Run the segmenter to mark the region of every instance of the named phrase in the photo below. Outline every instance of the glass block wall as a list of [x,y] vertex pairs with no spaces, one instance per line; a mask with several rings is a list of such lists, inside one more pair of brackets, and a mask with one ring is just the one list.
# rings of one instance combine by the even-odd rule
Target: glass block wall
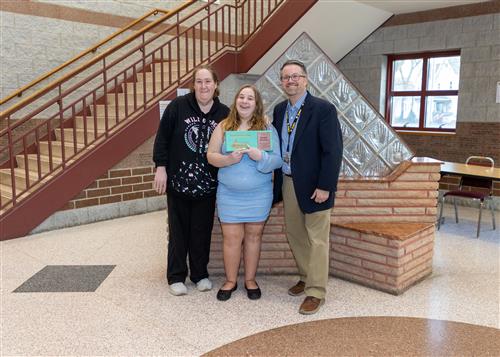
[[373,107],[341,72],[337,67],[306,33],[302,33],[281,57],[277,59],[257,81],[256,85],[262,95],[267,115],[272,118],[273,109],[275,105],[287,98],[280,85],[280,69],[282,64],[290,59],[296,59],[301,61],[306,65],[308,73],[308,89],[311,94],[324,99],[332,103],[336,106],[343,135],[344,147],[341,175],[343,179],[377,178],[389,175],[402,161],[410,159],[413,155],[412,151],[398,136],[379,113]]

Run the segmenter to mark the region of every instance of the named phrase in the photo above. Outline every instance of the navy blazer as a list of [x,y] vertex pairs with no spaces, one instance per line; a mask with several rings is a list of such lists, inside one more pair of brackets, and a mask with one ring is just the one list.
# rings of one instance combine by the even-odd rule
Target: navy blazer
[[[342,134],[335,106],[325,100],[315,97],[308,93],[306,97],[300,118],[297,125],[291,156],[291,166],[293,183],[299,206],[304,213],[311,213],[332,208],[342,161],[343,147]],[[273,116],[273,123],[278,133],[281,142],[283,122],[288,100],[275,105]],[[282,191],[283,175],[281,169],[277,169],[274,175],[274,203],[282,201]],[[327,201],[319,204],[310,198],[316,188],[331,192]]]

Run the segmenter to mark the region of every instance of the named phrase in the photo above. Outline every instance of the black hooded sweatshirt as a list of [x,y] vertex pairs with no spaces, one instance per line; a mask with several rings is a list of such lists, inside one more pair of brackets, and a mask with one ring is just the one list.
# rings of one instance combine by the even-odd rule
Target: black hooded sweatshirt
[[166,166],[168,192],[189,199],[202,199],[215,195],[217,186],[217,169],[209,164],[206,157],[209,140],[217,124],[228,116],[229,108],[220,102],[218,98],[214,98],[214,102],[209,112],[205,114],[201,111],[195,97],[194,93],[190,93],[173,100],[167,107],[162,116],[154,144],[153,160],[156,166]]

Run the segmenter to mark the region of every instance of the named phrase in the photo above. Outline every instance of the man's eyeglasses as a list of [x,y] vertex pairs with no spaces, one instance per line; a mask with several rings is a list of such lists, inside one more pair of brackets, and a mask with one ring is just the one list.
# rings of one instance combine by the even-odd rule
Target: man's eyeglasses
[[301,78],[305,78],[306,76],[307,75],[295,74],[297,73],[287,76],[282,76],[281,79],[282,82],[288,82],[290,80],[294,81],[292,82],[296,82]]

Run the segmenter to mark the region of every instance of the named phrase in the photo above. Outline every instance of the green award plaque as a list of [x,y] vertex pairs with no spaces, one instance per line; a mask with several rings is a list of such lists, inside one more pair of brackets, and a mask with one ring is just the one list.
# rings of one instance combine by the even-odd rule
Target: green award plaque
[[272,134],[271,130],[264,130],[256,131],[251,130],[247,131],[225,131],[225,151],[229,152],[246,149],[252,147],[258,148],[258,149],[266,151],[272,151]]

